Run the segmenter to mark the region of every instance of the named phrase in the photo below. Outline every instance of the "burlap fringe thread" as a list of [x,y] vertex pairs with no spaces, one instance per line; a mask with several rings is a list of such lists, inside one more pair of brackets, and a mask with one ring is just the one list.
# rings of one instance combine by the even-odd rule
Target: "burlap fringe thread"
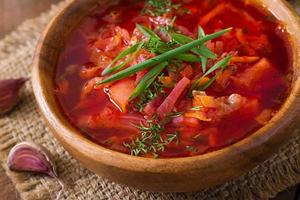
[[[176,199],[245,199],[267,199],[274,196],[279,192],[289,187],[294,185],[300,181],[300,132],[295,130],[295,137],[291,138],[290,142],[282,148],[278,153],[268,160],[245,175],[235,180],[213,188],[203,190],[196,193],[157,193],[145,192],[130,188],[106,181],[85,169],[66,152],[56,141],[49,132],[44,123],[41,119],[35,104],[30,84],[27,84],[24,92],[22,95],[22,102],[12,113],[5,117],[0,118],[0,157],[7,174],[12,180],[22,199],[27,200],[41,200],[54,199],[59,190],[59,188],[55,181],[48,177],[10,172],[7,168],[6,163],[8,151],[13,145],[20,141],[35,141],[47,147],[53,154],[58,167],[60,176],[68,186],[61,199],[79,200],[104,199],[114,199],[118,200],[129,199],[163,199],[167,200]],[[32,57],[36,43],[44,27],[55,14],[60,9],[64,6],[64,2],[52,7],[50,11],[34,19],[26,21],[15,31],[5,37],[0,43],[0,78],[16,77],[23,76],[30,76],[31,64]]]

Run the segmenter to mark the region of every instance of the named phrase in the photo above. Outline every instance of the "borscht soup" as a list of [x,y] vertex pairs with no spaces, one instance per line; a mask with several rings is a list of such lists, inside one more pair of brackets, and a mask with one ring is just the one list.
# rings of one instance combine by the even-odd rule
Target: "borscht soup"
[[292,70],[290,66],[284,28],[273,16],[256,8],[245,1],[231,0],[121,0],[106,8],[99,8],[82,20],[69,36],[59,58],[55,76],[55,94],[62,111],[71,124],[89,139],[102,146],[113,150],[137,156],[156,158],[186,157],[203,154],[228,146],[250,135],[269,122],[284,102],[290,90]]

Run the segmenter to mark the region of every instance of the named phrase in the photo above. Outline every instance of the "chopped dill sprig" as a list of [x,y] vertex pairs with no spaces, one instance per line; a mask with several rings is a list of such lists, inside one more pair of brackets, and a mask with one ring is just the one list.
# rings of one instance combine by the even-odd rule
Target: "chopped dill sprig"
[[182,14],[191,14],[191,11],[189,9],[185,8],[182,10]]
[[172,134],[168,134],[167,137],[168,135],[168,141],[172,142],[172,141],[176,140],[176,143],[178,146],[179,142],[179,133],[180,132],[176,131]]
[[185,113],[183,112],[173,112],[166,114],[166,119],[164,120],[168,120],[167,121],[171,119],[179,117]]
[[[160,16],[164,14],[172,12],[173,7],[172,5],[172,1],[170,0],[148,0],[143,10],[142,11],[143,14],[148,14],[152,16]],[[176,9],[176,6],[175,7]]]
[[164,96],[165,94],[165,90],[163,84],[162,85],[159,81],[155,80],[150,86],[150,87],[143,91],[143,93],[141,93],[137,101],[134,102],[134,107],[140,112],[142,112],[147,103],[148,103],[152,100],[153,100],[159,96]]
[[175,32],[175,30],[174,25],[176,20],[176,16],[174,16],[171,21],[170,24],[163,26],[165,25],[159,25],[158,27],[158,31],[165,35],[167,37],[171,38],[170,33],[171,31]]
[[199,151],[197,147],[189,145],[185,147],[187,148],[186,149],[191,152],[193,153],[197,153]]
[[[136,26],[140,32],[144,34],[147,38],[149,38],[148,42],[143,45],[143,48],[155,54],[161,54],[171,50],[175,47],[176,43],[174,42],[166,42],[162,41],[160,37],[152,30],[146,27],[139,24],[136,24]],[[173,21],[172,23],[174,23]]]
[[138,97],[154,83],[157,79],[157,78],[161,72],[165,69],[168,64],[168,62],[163,62],[152,68],[142,79],[136,87],[134,91],[132,93],[129,99],[131,101],[136,98]]
[[154,37],[151,37],[147,43],[145,44],[144,44],[143,48],[153,53],[157,54],[161,54],[171,50],[175,47],[175,43],[171,42],[164,42],[161,40]]
[[153,158],[158,158],[159,151],[160,152],[164,152],[167,145],[173,142],[176,142],[176,144],[179,144],[179,133],[178,131],[174,131],[174,132],[170,134],[166,134],[166,138],[165,139],[162,137],[162,133],[165,129],[165,125],[172,119],[172,117],[176,116],[176,113],[171,113],[165,118],[169,118],[162,121],[159,121],[157,116],[156,115],[151,119],[150,119],[143,123],[140,123],[140,125],[134,125],[139,131],[140,134],[139,137],[135,138],[129,143],[124,142],[123,145],[130,150],[131,154],[131,155],[138,156],[142,154],[151,154],[155,157]]
[[189,110],[194,111],[199,111],[203,108],[200,106],[196,106],[194,107],[193,107]]
[[180,3],[176,4],[173,4],[172,7],[176,10],[177,10],[183,5]]

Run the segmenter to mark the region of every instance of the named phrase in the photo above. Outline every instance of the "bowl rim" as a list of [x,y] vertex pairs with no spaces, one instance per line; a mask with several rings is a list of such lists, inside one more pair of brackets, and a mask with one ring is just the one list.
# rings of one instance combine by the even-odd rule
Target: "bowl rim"
[[[147,170],[146,171],[154,173],[175,173],[187,170],[196,170],[208,168],[214,165],[219,165],[227,159],[231,159],[235,160],[239,158],[239,154],[244,154],[251,155],[254,149],[261,147],[263,149],[262,145],[269,144],[279,131],[281,132],[288,127],[291,122],[299,115],[294,107],[299,108],[300,84],[300,70],[294,71],[294,81],[293,86],[289,95],[280,109],[269,123],[245,138],[235,143],[215,151],[209,152],[205,154],[188,157],[172,158],[161,158],[157,159],[134,156],[109,149],[95,143],[84,136],[71,125],[61,121],[53,111],[53,107],[48,102],[47,92],[44,86],[45,82],[40,76],[41,52],[46,49],[45,42],[50,35],[49,33],[54,30],[53,24],[57,23],[62,18],[67,14],[61,11],[56,15],[48,25],[44,33],[41,38],[34,57],[34,62],[32,74],[32,84],[37,103],[42,114],[58,140],[66,142],[67,146],[63,145],[68,151],[72,152],[79,148],[81,155],[88,157],[93,160],[99,162],[112,166],[138,172]],[[278,18],[274,12],[264,7],[273,3],[281,7],[285,14],[291,17],[291,22],[295,25],[287,24],[288,31],[287,38],[294,51],[291,59],[293,60],[293,69],[296,70],[300,64],[300,41],[297,41],[296,35],[291,34],[297,30],[300,32],[300,19],[288,3],[282,0],[250,0],[249,2],[256,4],[262,8],[266,9]],[[63,11],[69,10],[75,7],[76,1],[71,1],[65,7]],[[261,162],[271,155],[269,151],[264,157],[257,162]],[[78,140],[75,147],[72,143],[74,139]],[[286,119],[282,116],[289,114]],[[252,156],[259,155],[256,152]],[[189,165],[192,161],[195,165]],[[177,168],[175,166],[182,166]],[[265,4],[261,4],[263,1]]]

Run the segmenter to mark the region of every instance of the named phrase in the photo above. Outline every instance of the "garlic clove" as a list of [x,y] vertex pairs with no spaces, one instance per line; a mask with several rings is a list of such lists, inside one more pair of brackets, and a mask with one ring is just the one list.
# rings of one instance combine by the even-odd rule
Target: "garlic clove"
[[40,173],[46,174],[54,178],[58,178],[57,174],[53,159],[49,151],[43,147],[39,145],[29,142],[22,142],[13,147],[10,151],[8,157],[8,166],[10,170],[15,171],[21,171]]
[[51,154],[47,149],[40,145],[30,142],[21,142],[16,145],[10,150],[7,163],[10,170],[14,171],[23,172],[30,172],[46,174],[56,179],[61,188],[59,192],[56,197],[56,200],[59,200],[65,187],[64,184],[58,177],[54,161]]
[[27,80],[26,78],[20,78],[18,79],[12,79],[0,80],[0,114],[4,114],[7,113],[13,109],[17,104],[19,100],[19,91],[24,84]]

